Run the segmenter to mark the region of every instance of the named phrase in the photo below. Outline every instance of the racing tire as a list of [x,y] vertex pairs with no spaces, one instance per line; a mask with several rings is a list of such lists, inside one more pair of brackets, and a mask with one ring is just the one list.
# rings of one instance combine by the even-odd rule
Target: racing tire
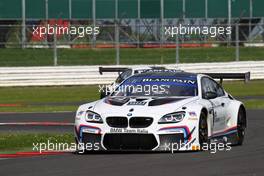
[[247,127],[246,114],[244,109],[240,107],[238,114],[237,123],[237,145],[242,145],[244,140],[246,125]]
[[209,143],[208,132],[207,116],[206,115],[204,112],[201,112],[199,123],[199,142],[201,150],[202,150],[202,146],[205,144],[208,144]]

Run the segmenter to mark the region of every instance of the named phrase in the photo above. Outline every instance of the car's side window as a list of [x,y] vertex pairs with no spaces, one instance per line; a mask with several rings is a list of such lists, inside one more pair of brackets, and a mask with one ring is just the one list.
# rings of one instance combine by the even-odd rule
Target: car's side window
[[202,87],[202,96],[204,99],[206,92],[215,92],[214,88],[211,83],[211,80],[209,78],[205,77],[204,78],[203,77],[201,81]]
[[118,84],[122,82],[124,80],[130,76],[131,76],[132,72],[132,71],[133,70],[129,69],[120,74],[118,78],[116,79],[116,83],[118,83]]
[[209,78],[205,77],[204,78],[203,77],[201,81],[202,87],[202,93],[203,99],[206,92],[214,92],[216,93],[218,97],[224,96],[225,95],[224,91],[220,85],[215,81]]
[[216,82],[217,88],[217,93],[218,97],[224,96],[225,94],[225,93],[222,87],[217,83]]

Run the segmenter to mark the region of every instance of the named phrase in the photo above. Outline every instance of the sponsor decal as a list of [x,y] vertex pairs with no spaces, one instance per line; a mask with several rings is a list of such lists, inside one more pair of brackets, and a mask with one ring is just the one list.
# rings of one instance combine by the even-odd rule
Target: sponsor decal
[[134,129],[120,128],[111,128],[110,131],[110,133],[132,133],[147,134],[148,132],[148,130],[144,129]]
[[188,120],[198,120],[198,118],[196,117],[189,117]]
[[171,82],[182,83],[194,85],[196,84],[196,81],[194,80],[183,79],[171,78],[146,78],[141,81],[143,82]]
[[165,72],[164,73],[168,72],[166,73],[176,73],[181,72],[181,70],[177,70],[163,69],[144,69],[146,70],[142,71],[142,73],[146,72],[150,72],[150,73],[152,72],[156,73],[154,72],[158,73],[161,72],[161,73]]
[[237,132],[237,126],[235,126],[230,128],[229,128],[223,131],[219,131],[212,134],[213,135],[209,137],[211,138],[218,137],[226,135],[232,134]]
[[198,120],[197,116],[195,112],[189,112],[189,116],[188,120]]
[[194,112],[189,112],[189,115],[193,117],[197,116],[196,115],[196,113]]
[[142,106],[146,105],[147,102],[137,101],[132,101],[127,104],[128,105],[142,105]]

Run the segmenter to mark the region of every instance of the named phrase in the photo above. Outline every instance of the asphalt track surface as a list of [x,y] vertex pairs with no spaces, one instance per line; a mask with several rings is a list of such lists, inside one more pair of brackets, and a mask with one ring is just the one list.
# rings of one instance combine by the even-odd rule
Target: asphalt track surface
[[[96,175],[100,176],[133,175],[147,176],[166,175],[207,175],[218,176],[222,175],[229,176],[260,176],[264,175],[264,142],[263,138],[264,120],[264,110],[250,110],[248,113],[248,127],[244,145],[240,146],[232,147],[231,151],[219,151],[213,154],[208,151],[200,152],[185,152],[170,154],[172,153],[99,153],[80,155],[70,153],[54,156],[42,156],[26,158],[22,158],[4,159],[0,160],[0,175],[7,176],[36,176],[34,175],[43,176],[53,175],[57,176]],[[54,120],[60,120],[59,116],[54,116]],[[69,112],[61,119],[68,118]],[[39,119],[32,114],[32,118]],[[14,116],[12,120],[17,120]]]
[[30,122],[34,121],[39,122],[48,122],[46,121],[53,122],[74,122],[75,113],[73,112],[58,112],[56,113],[0,113],[0,123],[15,122]]
[[58,126],[44,125],[45,126],[39,125],[2,125],[1,127],[1,123],[19,123],[24,122],[22,123],[33,122],[38,122],[43,123],[48,122],[69,123],[74,123],[75,112],[64,112],[62,113],[0,113],[0,132],[16,132],[41,133],[45,132],[46,133],[59,133],[72,132],[74,127],[70,126],[64,126],[56,125]]

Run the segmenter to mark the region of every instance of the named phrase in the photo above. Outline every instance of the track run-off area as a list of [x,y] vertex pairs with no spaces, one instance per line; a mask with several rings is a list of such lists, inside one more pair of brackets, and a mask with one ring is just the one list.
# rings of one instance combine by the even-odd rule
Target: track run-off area
[[[144,175],[148,176],[163,175],[211,175],[216,176],[221,175],[230,176],[254,176],[263,175],[264,171],[263,162],[264,164],[264,142],[263,138],[264,120],[264,110],[248,110],[248,126],[245,141],[243,146],[235,146],[229,151],[219,151],[212,153],[208,151],[198,152],[161,153],[151,152],[145,153],[135,152],[129,153],[125,152],[111,153],[92,153],[83,155],[79,155],[74,153],[67,153],[56,155],[46,155],[25,157],[2,159],[0,161],[0,171],[1,175],[9,176],[13,175],[28,176],[40,175],[41,176],[54,175],[58,176],[83,175]],[[29,122],[54,122],[73,123],[74,113],[69,112],[65,113],[23,113],[19,114],[11,113],[0,113],[0,123]],[[51,129],[49,126],[29,125],[1,125],[0,132],[6,131],[13,132],[11,131],[34,132],[38,131],[51,132],[68,132],[73,131],[71,126],[54,125]]]

